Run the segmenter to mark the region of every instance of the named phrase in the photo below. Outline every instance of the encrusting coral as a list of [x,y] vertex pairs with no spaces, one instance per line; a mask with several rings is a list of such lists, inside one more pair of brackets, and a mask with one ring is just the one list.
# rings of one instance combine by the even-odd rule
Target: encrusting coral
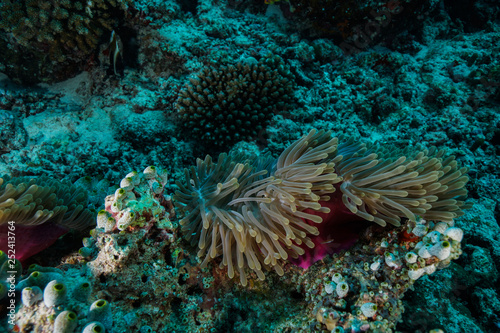
[[[80,332],[85,325],[98,326],[109,328],[113,321],[110,310],[110,304],[105,300],[97,298],[92,292],[97,287],[80,274],[70,274],[57,268],[45,267],[34,264],[27,269],[27,275],[24,279],[16,280],[15,290],[21,295],[21,305],[14,316],[16,324],[12,327],[12,331],[27,331],[63,333],[68,332]],[[93,332],[106,332],[102,330]]]
[[[458,258],[462,252],[461,247],[461,229],[455,227],[453,222],[432,222],[418,217],[416,221],[404,220],[399,227],[385,228],[373,223],[363,233],[359,242],[347,251],[336,253],[296,277],[292,277],[292,282],[300,284],[306,295],[306,300],[313,305],[311,311],[320,325],[317,329],[326,329],[333,332],[393,332],[405,309],[401,300],[404,294],[421,276],[433,274],[437,270],[447,267],[451,261]],[[446,253],[424,254],[422,249],[441,248],[443,243],[447,243]]]
[[228,275],[232,278],[237,269],[242,284],[247,285],[246,269],[250,267],[261,280],[265,278],[263,270],[274,269],[279,275],[283,275],[283,263],[290,257],[297,258],[315,245],[311,238],[319,234],[318,228],[324,219],[318,214],[335,214],[335,210],[326,207],[330,199],[338,200],[338,196],[331,195],[339,188],[342,193],[342,201],[351,213],[361,218],[384,226],[388,223],[398,226],[402,217],[416,222],[417,217],[451,222],[454,218],[463,214],[462,209],[466,193],[464,186],[468,179],[465,175],[467,168],[459,168],[453,157],[443,158],[444,151],[433,148],[415,153],[392,151],[349,141],[339,144],[337,138],[332,138],[330,132],[312,130],[310,133],[292,144],[276,160],[264,155],[251,162],[238,157],[221,154],[215,163],[208,155],[205,160],[197,159],[197,166],[185,171],[185,178],[177,183],[179,188],[174,197],[175,203],[186,215],[180,222],[184,236],[199,248],[198,256],[203,258],[202,267],[217,257],[222,256],[220,267],[227,266]]

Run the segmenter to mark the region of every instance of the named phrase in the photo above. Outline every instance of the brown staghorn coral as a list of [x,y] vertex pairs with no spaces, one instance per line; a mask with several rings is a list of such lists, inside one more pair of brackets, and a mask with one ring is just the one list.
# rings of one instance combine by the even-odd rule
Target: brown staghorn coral
[[229,278],[234,276],[234,271],[238,270],[242,285],[247,283],[245,267],[252,269],[260,279],[264,279],[263,269],[274,269],[278,274],[283,275],[283,264],[289,257],[296,258],[305,253],[303,244],[310,248],[315,247],[310,237],[318,235],[318,229],[304,220],[314,223],[322,223],[323,219],[315,213],[331,213],[321,203],[329,201],[337,183],[342,193],[342,201],[351,212],[367,220],[383,225],[390,224],[399,225],[401,217],[416,221],[416,215],[429,219],[448,221],[462,214],[461,208],[466,191],[463,187],[467,181],[467,168],[459,168],[453,157],[443,159],[444,151],[433,148],[419,152],[411,158],[399,157],[403,152],[394,151],[390,153],[383,149],[349,141],[342,144],[328,132],[312,130],[308,135],[293,143],[274,161],[268,156],[261,157],[254,161],[240,161],[237,156],[220,155],[215,164],[209,155],[204,160],[198,159],[197,166],[185,171],[185,180],[176,184],[180,187],[174,197],[176,205],[186,214],[181,221],[182,230],[193,245],[198,245],[198,256],[203,258],[203,266],[216,257],[222,256],[221,267],[227,266]]

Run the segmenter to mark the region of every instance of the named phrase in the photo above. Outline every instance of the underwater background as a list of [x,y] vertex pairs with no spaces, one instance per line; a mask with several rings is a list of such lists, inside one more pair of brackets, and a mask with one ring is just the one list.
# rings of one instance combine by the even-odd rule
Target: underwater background
[[0,0],[0,332],[115,332],[500,332],[499,266],[500,262],[500,4],[493,0],[393,0],[389,1],[273,0]]

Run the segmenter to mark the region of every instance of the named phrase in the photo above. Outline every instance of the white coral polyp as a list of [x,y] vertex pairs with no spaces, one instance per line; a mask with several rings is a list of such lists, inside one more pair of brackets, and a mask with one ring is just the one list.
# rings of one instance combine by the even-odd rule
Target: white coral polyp
[[444,241],[437,243],[431,247],[430,246],[429,253],[432,255],[437,257],[438,259],[443,260],[447,259],[450,256],[451,252],[451,244],[447,241]]
[[419,278],[425,273],[424,269],[420,268],[420,269],[413,270],[409,270],[408,273],[408,277],[413,280],[417,280]]
[[349,288],[348,284],[344,281],[344,282],[339,283],[336,288],[336,292],[339,298],[342,298],[346,296],[349,290]]
[[444,234],[450,238],[458,242],[461,242],[463,238],[463,230],[459,228],[455,227],[451,227],[447,229]]
[[374,316],[377,312],[377,308],[376,304],[370,302],[362,305],[361,308],[360,308],[364,316],[368,317],[369,318]]

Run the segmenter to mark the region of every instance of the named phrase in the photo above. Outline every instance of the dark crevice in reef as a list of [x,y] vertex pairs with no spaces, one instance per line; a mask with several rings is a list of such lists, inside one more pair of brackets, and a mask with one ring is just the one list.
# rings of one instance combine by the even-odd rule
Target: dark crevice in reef
[[194,286],[189,287],[186,292],[188,296],[189,295],[191,296],[196,295],[202,295],[203,293],[202,289],[197,285],[192,285]]
[[187,12],[192,14],[195,15],[197,14],[197,10],[198,2],[197,0],[183,0],[181,1],[180,2],[181,9],[183,12]]
[[139,47],[137,35],[137,31],[129,27],[119,27],[116,32],[120,37],[123,44],[123,50],[122,54],[123,58],[123,62],[120,66],[134,68],[138,68],[139,63],[138,60]]
[[494,213],[495,219],[498,225],[500,226],[500,206],[498,203],[495,207],[495,209]]
[[172,255],[168,247],[165,247],[164,250],[164,259],[167,266],[173,266],[174,264],[173,265]]
[[131,305],[133,306],[131,307],[138,309],[136,308],[140,308],[141,304],[141,301],[138,299],[137,299],[133,301]]

